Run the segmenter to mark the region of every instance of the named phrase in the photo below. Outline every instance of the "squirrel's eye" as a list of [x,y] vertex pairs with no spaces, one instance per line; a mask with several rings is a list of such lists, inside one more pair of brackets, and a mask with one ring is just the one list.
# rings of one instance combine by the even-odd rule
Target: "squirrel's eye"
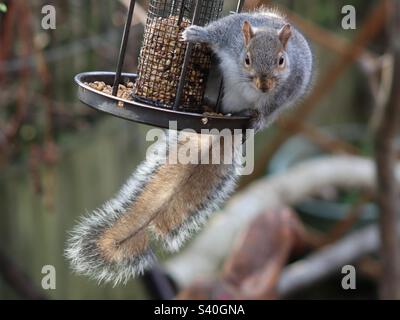
[[250,58],[248,54],[247,53],[245,60],[246,67],[247,66],[251,65],[250,64]]
[[285,61],[284,57],[282,55],[279,59],[278,63],[280,67],[281,66],[282,67],[284,65]]

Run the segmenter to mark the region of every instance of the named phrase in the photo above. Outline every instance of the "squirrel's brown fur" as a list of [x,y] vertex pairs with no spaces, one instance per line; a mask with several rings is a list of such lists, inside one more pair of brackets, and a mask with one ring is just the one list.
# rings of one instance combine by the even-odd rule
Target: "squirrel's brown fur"
[[[73,265],[78,272],[90,274],[100,280],[124,281],[129,276],[124,272],[118,272],[118,265],[123,269],[133,257],[139,257],[145,266],[144,260],[152,257],[150,243],[152,239],[161,240],[166,248],[171,251],[177,250],[188,235],[202,224],[215,206],[221,203],[234,188],[234,181],[240,166],[235,158],[231,164],[228,160],[224,165],[223,140],[220,136],[201,135],[183,132],[170,139],[167,147],[161,142],[158,148],[161,155],[166,147],[168,151],[164,158],[157,161],[147,159],[142,165],[151,173],[146,175],[139,187],[130,187],[133,196],[130,200],[126,193],[127,186],[123,188],[115,201],[124,203],[122,207],[116,210],[116,202],[100,209],[101,215],[97,214],[93,215],[76,227],[67,250],[67,255],[72,261]],[[199,149],[198,157],[199,164],[164,163],[174,151],[178,154],[186,152],[188,147],[198,145]],[[208,148],[219,143],[219,154],[222,164],[212,164],[213,153]],[[130,179],[141,180],[138,172]],[[90,250],[96,252],[91,257],[85,253]],[[171,141],[175,139],[179,140],[175,148]],[[131,270],[132,273],[142,272],[141,266],[138,270]],[[200,163],[206,159],[208,164]]]

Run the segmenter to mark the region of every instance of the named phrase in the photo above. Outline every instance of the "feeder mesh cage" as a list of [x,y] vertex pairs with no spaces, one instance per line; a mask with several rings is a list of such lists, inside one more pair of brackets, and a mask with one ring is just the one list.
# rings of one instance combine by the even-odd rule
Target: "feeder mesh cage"
[[170,109],[174,106],[178,106],[178,109],[191,112],[201,112],[208,74],[211,62],[211,52],[206,44],[195,44],[189,58],[186,72],[183,76],[184,86],[180,101],[176,102],[178,88],[188,44],[179,40],[180,33],[192,24],[203,26],[219,17],[223,4],[223,0],[199,0],[198,13],[194,22],[194,9],[196,5],[196,0],[150,0],[143,42],[139,58],[138,77],[135,85],[134,94],[135,99],[157,106]]

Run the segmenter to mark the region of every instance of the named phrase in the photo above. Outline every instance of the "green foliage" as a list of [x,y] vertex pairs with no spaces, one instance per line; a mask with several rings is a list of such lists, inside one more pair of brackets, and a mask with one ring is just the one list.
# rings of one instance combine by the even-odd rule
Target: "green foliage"
[[5,13],[7,12],[7,7],[5,3],[1,2],[0,3],[0,12]]

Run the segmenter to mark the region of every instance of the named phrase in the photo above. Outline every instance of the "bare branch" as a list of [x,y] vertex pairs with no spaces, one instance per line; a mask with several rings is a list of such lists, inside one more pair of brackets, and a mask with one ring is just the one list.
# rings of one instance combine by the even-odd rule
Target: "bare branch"
[[377,226],[373,225],[353,233],[339,240],[335,243],[320,250],[299,261],[293,263],[286,267],[281,275],[277,290],[280,297],[287,296],[312,285],[334,273],[340,274],[341,268],[345,265],[353,263],[367,254],[377,251],[380,243]]
[[381,211],[380,218],[380,228],[382,245],[381,250],[383,269],[380,292],[381,298],[388,299],[400,299],[400,263],[399,238],[396,226],[399,219],[399,211],[398,186],[394,174],[396,158],[395,139],[399,128],[400,118],[400,46],[398,40],[398,35],[400,31],[400,1],[393,1],[394,6],[391,30],[391,41],[394,60],[394,75],[392,93],[389,103],[384,112],[381,124],[377,132],[376,147],[377,182],[379,187],[378,190],[378,203]]
[[[210,222],[208,226],[183,252],[166,263],[167,268],[171,275],[182,285],[187,285],[198,276],[207,277],[213,274],[218,268],[220,262],[224,259],[239,231],[243,229],[254,217],[266,210],[272,210],[278,207],[292,205],[316,193],[322,188],[330,186],[346,189],[362,188],[367,189],[373,189],[375,184],[375,167],[373,161],[365,158],[348,156],[331,156],[307,161],[281,174],[257,181],[231,199],[222,213],[215,216]],[[396,177],[400,178],[400,164],[396,169]]]

